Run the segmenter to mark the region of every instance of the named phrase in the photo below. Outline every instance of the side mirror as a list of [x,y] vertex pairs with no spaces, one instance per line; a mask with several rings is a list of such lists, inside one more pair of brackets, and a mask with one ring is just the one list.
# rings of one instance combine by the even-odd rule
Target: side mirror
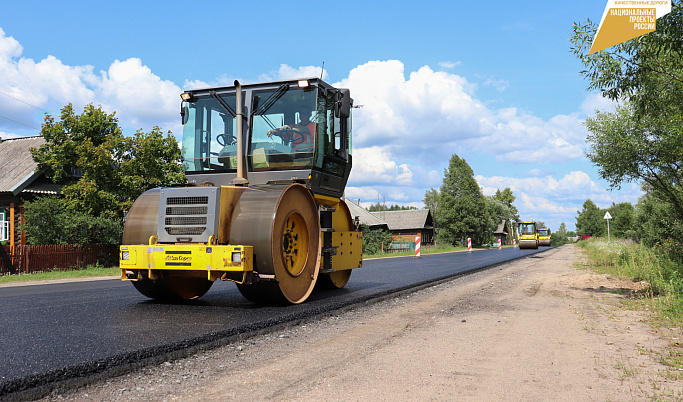
[[187,109],[187,105],[185,101],[182,101],[181,104],[181,108],[180,112],[181,118],[181,124],[183,124],[187,123],[188,117]]
[[350,115],[351,103],[350,90],[343,88],[339,88],[336,94],[335,111],[335,116],[339,118],[348,118]]

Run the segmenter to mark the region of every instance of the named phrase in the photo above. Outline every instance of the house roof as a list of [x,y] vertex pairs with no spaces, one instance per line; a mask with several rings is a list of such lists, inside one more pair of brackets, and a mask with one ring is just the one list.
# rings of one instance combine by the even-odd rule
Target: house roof
[[[33,159],[29,149],[39,147],[45,143],[44,137],[39,136],[27,137],[8,139],[3,139],[0,143],[0,192],[10,192],[15,196],[24,190],[34,182],[41,174],[36,171],[37,164]],[[40,191],[45,190],[41,186]]]
[[421,210],[412,210],[390,211],[371,212],[371,214],[386,222],[388,224],[389,230],[402,230],[425,229],[425,228],[432,229],[433,227],[433,220],[429,209],[423,209]]
[[361,224],[365,224],[371,229],[383,229],[388,230],[388,226],[386,222],[368,212],[368,211],[358,205],[347,199],[344,199],[353,219],[358,218]]
[[507,229],[506,221],[504,220],[502,220],[500,224],[499,224],[497,228],[493,233],[496,234],[508,234]]

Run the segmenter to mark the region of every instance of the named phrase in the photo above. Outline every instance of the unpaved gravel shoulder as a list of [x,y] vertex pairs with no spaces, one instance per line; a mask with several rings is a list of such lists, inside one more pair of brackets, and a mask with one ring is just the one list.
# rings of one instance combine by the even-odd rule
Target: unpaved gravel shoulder
[[411,294],[301,324],[273,333],[258,336],[184,359],[165,363],[61,395],[54,395],[45,400],[254,400],[520,400],[683,400],[683,382],[680,374],[659,363],[658,358],[680,334],[680,329],[669,330],[666,337],[646,324],[643,313],[625,309],[622,302],[630,294],[627,290],[639,290],[644,285],[576,269],[573,264],[581,259],[581,251],[572,245],[566,246],[470,275]]

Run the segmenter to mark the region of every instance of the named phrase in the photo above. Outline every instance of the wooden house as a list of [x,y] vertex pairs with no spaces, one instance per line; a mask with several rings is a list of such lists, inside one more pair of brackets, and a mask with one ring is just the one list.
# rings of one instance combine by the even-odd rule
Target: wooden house
[[421,210],[411,210],[389,211],[371,212],[372,215],[384,221],[388,225],[388,229],[395,241],[404,241],[413,242],[416,236],[421,236],[421,243],[424,245],[433,245],[435,242],[435,236],[434,221],[431,213],[429,209],[423,209]]
[[496,246],[498,241],[499,239],[502,245],[511,245],[514,234],[513,229],[511,222],[506,220],[502,220],[495,231],[492,232],[495,238]]
[[61,186],[46,178],[42,172],[37,171],[37,163],[33,161],[30,149],[39,147],[46,142],[41,136],[6,139],[0,138],[0,220],[0,241],[7,242],[11,250],[16,246],[26,244],[26,239],[20,228],[23,221],[23,202],[32,200],[37,196],[47,194],[59,194]]

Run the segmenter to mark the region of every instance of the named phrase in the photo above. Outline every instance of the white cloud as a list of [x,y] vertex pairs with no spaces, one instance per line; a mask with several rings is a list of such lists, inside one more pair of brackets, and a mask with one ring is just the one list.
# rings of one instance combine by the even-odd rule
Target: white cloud
[[446,62],[439,62],[438,65],[443,68],[446,69],[452,69],[463,64],[462,63],[461,61],[454,62],[448,61],[444,61]]
[[[463,77],[424,66],[406,75],[403,63],[396,60],[368,62],[353,69],[346,78],[334,85],[350,88],[355,104],[363,107],[354,111],[354,147],[359,148],[378,146],[390,147],[391,159],[406,161],[412,165],[435,168],[454,153],[466,150],[480,154],[492,153],[498,162],[525,163],[532,156],[535,164],[582,159],[586,131],[578,114],[557,115],[547,121],[514,108],[492,109],[473,95],[477,86]],[[505,81],[488,79],[487,85],[496,85],[501,89],[506,85]]]
[[320,77],[323,72],[322,78],[327,79],[327,72],[322,70],[322,66],[306,66],[294,68],[285,64],[281,64],[278,70],[270,73],[260,75],[258,81],[275,81],[302,78]]
[[4,140],[14,138],[18,138],[21,137],[17,135],[12,133],[0,132],[0,139]]
[[497,91],[502,92],[506,90],[509,85],[509,82],[505,80],[492,78],[488,78],[484,83],[483,85],[485,86],[489,86],[495,88]]
[[[351,70],[348,76],[335,85],[350,88],[355,104],[364,106],[354,110],[353,169],[346,193],[349,198],[373,201],[379,196],[389,204],[420,205],[426,189],[440,186],[442,172],[453,152],[469,159],[476,155],[490,155],[492,164],[533,162],[522,178],[476,176],[486,193],[510,186],[518,197],[520,210],[533,214],[571,217],[587,197],[601,206],[625,200],[635,202],[640,193],[637,184],[621,191],[619,200],[581,171],[572,172],[559,179],[552,177],[557,163],[582,160],[586,131],[579,116],[596,108],[605,109],[610,104],[596,94],[589,95],[581,106],[581,111],[542,119],[515,108],[495,109],[475,96],[477,83],[458,75],[425,66],[407,73],[403,63],[397,60],[367,62]],[[113,61],[105,70],[96,74],[93,66],[68,66],[52,55],[38,61],[22,57],[23,49],[20,43],[0,30],[0,91],[55,114],[65,103],[72,102],[77,109],[88,103],[101,104],[110,112],[116,111],[122,125],[132,129],[149,130],[154,124],[173,131],[178,137],[181,133],[178,114],[180,87],[158,76],[139,58]],[[0,96],[0,109],[18,121],[37,126],[42,122],[42,112],[8,97]],[[258,80],[279,80],[309,76],[320,77],[321,68],[317,66],[292,67],[284,64],[272,72],[258,76]],[[234,77],[223,75],[215,78],[187,80],[182,84],[184,89],[232,84]],[[0,134],[5,138],[16,136],[10,132],[17,127],[0,118]],[[504,90],[508,83],[502,79],[482,79],[481,84]],[[439,68],[448,70],[457,67],[461,62],[439,62]],[[239,78],[241,82],[250,83],[256,80]]]
[[391,146],[393,155],[397,158],[414,161],[423,166],[434,166],[433,160],[447,159],[459,142],[472,136],[481,136],[487,129],[482,123],[490,113],[483,104],[472,97],[474,86],[462,77],[444,72],[434,71],[426,65],[405,77],[403,62],[395,60],[383,61],[372,61],[354,68],[346,79],[335,85],[350,88],[355,105],[363,105],[354,114],[354,147]]
[[[88,103],[102,106],[109,113],[115,112],[122,126],[134,129],[141,128],[148,131],[153,125],[158,125],[167,130],[172,128],[175,134],[181,133],[178,115],[180,88],[171,82],[157,76],[137,58],[113,62],[106,71],[95,74],[93,66],[69,66],[64,64],[57,58],[50,55],[38,62],[21,56],[24,48],[13,38],[7,37],[0,28],[0,74],[3,78],[0,82],[0,91],[15,98],[0,97],[0,108],[16,120],[34,127],[39,127],[43,117],[43,111],[37,112],[36,108],[45,109],[53,115],[58,115],[60,109],[68,103],[72,103],[78,112]],[[7,121],[0,121],[4,128]],[[10,125],[9,128],[19,127]]]
[[116,60],[109,68],[107,72],[102,72],[95,86],[100,90],[97,95],[106,105],[109,110],[115,110],[125,124],[135,127],[148,127],[152,125],[157,125],[167,128],[174,125],[179,131],[180,121],[178,114],[181,89],[169,80],[163,80],[152,72],[150,68],[142,64],[141,60],[136,57],[123,61]]
[[559,180],[551,176],[522,178],[515,178],[498,176],[488,177],[478,175],[474,177],[482,188],[485,195],[492,195],[497,191],[509,187],[517,198],[515,202],[522,219],[535,219],[540,220],[557,228],[560,222],[564,222],[571,226],[575,225],[575,213],[580,210],[585,200],[590,199],[602,208],[609,207],[612,203],[627,202],[636,203],[638,198],[642,193],[634,183],[616,194],[607,188],[591,179],[589,175],[582,171],[575,171],[567,174]]
[[351,175],[351,179],[355,183],[393,183],[397,185],[409,185],[413,184],[412,180],[413,174],[410,168],[407,164],[398,164],[390,159],[388,148],[384,147],[375,146],[367,148],[361,148],[354,151],[354,166]]
[[611,100],[605,97],[603,97],[601,93],[597,92],[593,92],[588,95],[584,100],[581,105],[581,110],[585,115],[590,116],[594,115],[596,110],[604,112],[609,112],[613,111],[615,107],[618,103]]

